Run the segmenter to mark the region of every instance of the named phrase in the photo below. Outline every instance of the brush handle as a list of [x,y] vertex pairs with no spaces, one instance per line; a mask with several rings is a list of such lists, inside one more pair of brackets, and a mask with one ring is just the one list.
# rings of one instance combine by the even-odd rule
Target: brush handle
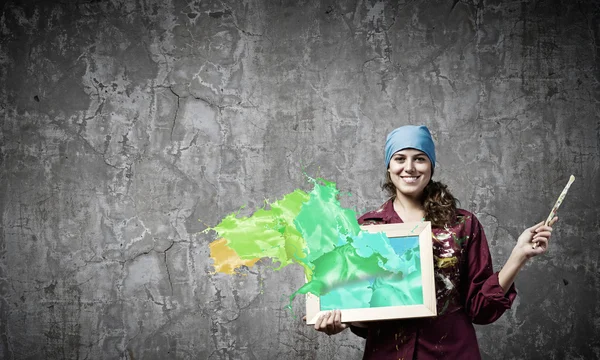
[[[562,203],[572,183],[574,182],[575,178],[573,175],[571,175],[568,182],[559,196],[544,224],[545,226],[549,225],[551,220],[556,216],[558,209]],[[537,243],[534,243],[532,247],[534,250],[537,246]]]

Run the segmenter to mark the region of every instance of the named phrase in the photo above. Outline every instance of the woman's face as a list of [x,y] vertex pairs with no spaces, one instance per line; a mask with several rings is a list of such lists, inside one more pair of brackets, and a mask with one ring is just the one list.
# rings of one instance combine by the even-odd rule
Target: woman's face
[[421,196],[424,189],[431,179],[432,168],[430,160],[425,153],[414,149],[406,149],[396,152],[392,157],[388,169],[389,174],[392,181],[396,188],[396,192],[408,197],[417,198]]

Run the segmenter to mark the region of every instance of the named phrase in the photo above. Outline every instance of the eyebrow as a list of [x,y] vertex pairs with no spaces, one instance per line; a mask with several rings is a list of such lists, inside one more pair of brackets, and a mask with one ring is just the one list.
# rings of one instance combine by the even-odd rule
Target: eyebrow
[[[426,154],[424,153],[420,153],[412,155],[412,157],[426,156]],[[396,157],[399,156],[403,157],[407,157],[407,155],[403,154],[397,153],[392,156]]]

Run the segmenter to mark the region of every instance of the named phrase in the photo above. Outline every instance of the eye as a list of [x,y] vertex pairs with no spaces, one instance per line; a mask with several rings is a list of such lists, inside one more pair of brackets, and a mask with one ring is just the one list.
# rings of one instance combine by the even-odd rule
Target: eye
[[417,161],[421,162],[425,162],[426,161],[425,157],[419,156],[421,157],[417,157],[416,160]]
[[402,162],[406,159],[405,158],[401,156],[398,156],[394,157],[394,160],[397,162]]

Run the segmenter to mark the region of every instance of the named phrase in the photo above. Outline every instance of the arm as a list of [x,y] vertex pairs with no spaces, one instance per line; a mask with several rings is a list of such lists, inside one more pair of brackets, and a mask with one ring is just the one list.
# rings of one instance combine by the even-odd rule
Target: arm
[[[546,251],[551,229],[541,223],[525,230],[520,236],[516,245],[502,270],[497,273],[493,273],[492,262],[487,241],[482,227],[478,220],[473,216],[471,226],[471,236],[466,246],[467,260],[466,278],[462,278],[464,282],[465,309],[474,324],[487,324],[495,321],[511,306],[516,294],[513,283],[516,276],[528,258],[538,255]],[[532,243],[537,243],[541,246],[532,249]]]
[[[555,216],[548,226],[541,222],[525,230],[519,237],[516,245],[504,266],[498,275],[500,285],[504,290],[505,295],[511,286],[520,270],[529,258],[545,253],[548,247],[548,243],[552,230],[552,225],[559,219]],[[539,244],[534,249],[532,245],[535,243]]]
[[491,323],[498,319],[505,311],[511,307],[513,301],[516,296],[516,292],[513,286],[507,286],[506,290],[499,284],[499,273],[494,273],[492,260],[487,241],[482,225],[474,215],[472,215],[470,226],[465,225],[469,232],[469,238],[465,244],[466,268],[463,268],[463,277],[461,281],[461,293],[464,298],[464,307],[467,314],[473,323],[478,324],[486,324]]

